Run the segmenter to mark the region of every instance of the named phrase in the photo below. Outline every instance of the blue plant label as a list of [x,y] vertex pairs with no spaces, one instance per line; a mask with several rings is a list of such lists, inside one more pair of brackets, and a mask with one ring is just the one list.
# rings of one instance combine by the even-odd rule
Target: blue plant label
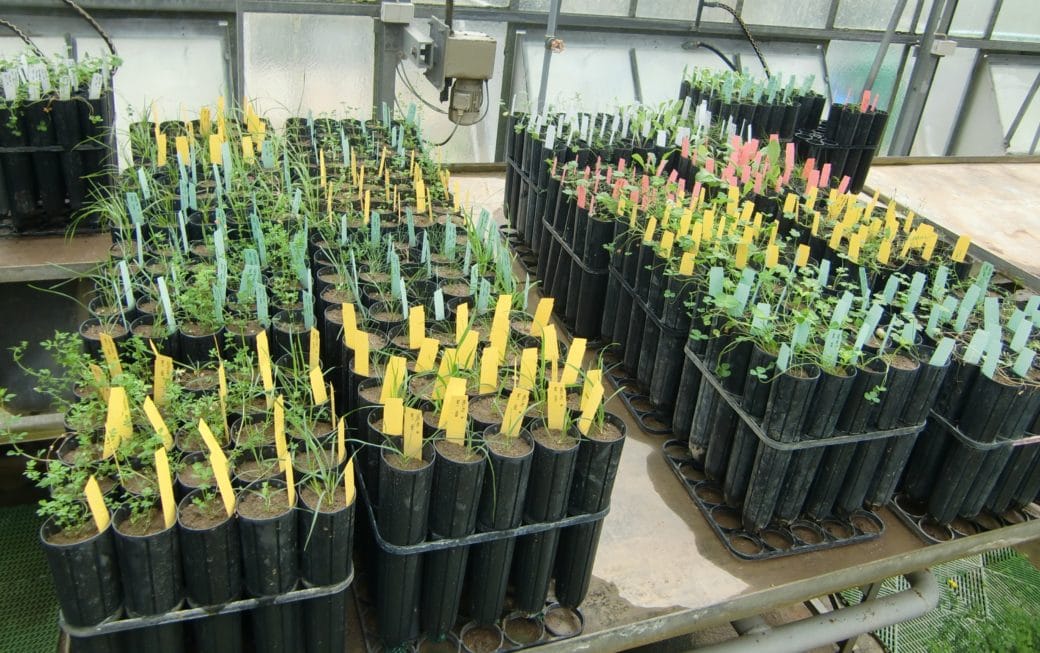
[[269,313],[269,302],[266,287],[262,284],[257,286],[256,300],[257,318],[261,325],[266,327],[270,324]]
[[761,302],[756,304],[752,310],[752,315],[751,332],[760,335],[767,335],[770,320],[771,310],[770,304],[766,302]]
[[125,306],[127,310],[133,309],[135,305],[135,301],[133,293],[131,280],[128,266],[125,260],[120,260],[118,266],[124,292]]
[[836,306],[829,325],[831,329],[840,329],[844,324],[850,312],[854,298],[850,291],[845,291],[839,300]]
[[904,307],[904,313],[912,313],[915,311],[927,281],[927,276],[923,273],[917,271],[912,278]]
[[1013,352],[1020,353],[1027,344],[1032,333],[1033,325],[1030,321],[1022,320],[1014,330],[1012,339],[1009,347]]
[[188,196],[190,208],[195,211],[199,210],[198,209],[197,186],[195,182],[193,182],[188,184],[189,192]]
[[490,282],[486,279],[481,279],[480,284],[479,291],[477,295],[476,308],[478,314],[485,314],[488,309],[492,287]]
[[370,220],[370,244],[373,248],[379,245],[381,238],[380,215],[376,212],[372,210]]
[[531,287],[530,276],[529,274],[525,273],[525,280],[524,291],[522,297],[522,310],[527,313],[530,291]]
[[825,336],[822,356],[822,360],[826,368],[834,368],[837,364],[839,352],[843,339],[842,331],[834,329],[830,329]]
[[275,168],[275,161],[272,141],[266,139],[262,142],[260,156],[262,168],[269,170]]
[[808,343],[809,337],[811,334],[811,324],[807,321],[801,321],[795,327],[792,335],[791,346],[795,349],[801,349]]
[[128,192],[126,195],[126,203],[128,211],[130,214],[133,225],[140,225],[144,223],[144,218],[140,198],[136,192]]
[[886,305],[891,305],[894,301],[899,289],[901,283],[899,277],[895,275],[889,277],[888,281],[886,283],[883,293],[883,300]]
[[138,266],[142,268],[144,267],[144,260],[143,256],[144,250],[144,243],[142,233],[142,224],[135,224],[134,226],[136,242],[136,255]]
[[453,259],[455,252],[456,241],[457,235],[457,228],[454,222],[449,219],[445,227],[445,233],[442,253],[449,259]]
[[1027,302],[1024,312],[1027,314],[1034,323],[1038,321],[1036,318],[1040,317],[1040,295],[1032,295]]
[[467,270],[470,268],[472,255],[472,250],[470,242],[467,239],[466,247],[464,253],[463,264],[462,268]]
[[170,334],[177,329],[177,324],[172,307],[172,304],[167,286],[163,277],[158,277],[156,281],[160,295],[160,299],[166,318]]
[[1027,378],[1034,359],[1036,354],[1036,352],[1031,349],[1025,349],[1019,352],[1013,367],[1013,370],[1016,375],[1021,378]]
[[312,291],[310,289],[302,291],[303,316],[305,328],[309,330],[314,328],[315,319],[314,316],[314,304]]
[[995,347],[988,349],[982,365],[981,372],[988,378],[993,379],[998,366],[1003,352],[1003,345],[998,341]]
[[714,266],[709,271],[709,286],[708,291],[710,296],[717,299],[719,298],[723,291],[723,278],[724,272],[723,268],[719,266]]
[[971,315],[973,313],[982,293],[982,289],[977,285],[972,285],[966,292],[960,304],[956,317],[954,325],[955,329],[959,332],[964,330]]
[[181,244],[183,253],[187,255],[189,251],[189,243],[186,228],[186,222],[184,210],[183,209],[177,212]]
[[417,243],[413,211],[411,207],[407,207],[405,211],[406,215],[407,235],[409,248],[414,248]]
[[427,263],[431,260],[431,255],[429,239],[429,230],[423,230],[423,239],[420,257],[420,263]]
[[820,262],[817,280],[817,287],[822,290],[827,287],[829,275],[831,267],[831,263],[829,259],[824,259]]
[[151,191],[147,176],[143,168],[137,168],[137,176],[142,195],[145,201],[151,200]]
[[779,371],[786,372],[790,367],[792,352],[792,348],[786,342],[780,345],[777,361],[777,367]]
[[883,309],[881,304],[875,303],[870,308],[858,332],[854,347],[857,352],[861,351],[866,342],[875,331],[880,320],[883,314]]
[[978,365],[985,351],[991,335],[983,329],[978,329],[972,336],[965,351],[964,358],[965,362],[972,365]]
[[905,346],[912,346],[916,339],[916,335],[918,328],[918,323],[916,318],[911,314],[903,326],[901,336],[900,335],[901,344]]
[[932,285],[931,292],[933,298],[940,301],[945,295],[947,291],[949,268],[944,265],[940,265],[936,270]]
[[291,205],[291,214],[295,216],[299,215],[300,208],[302,200],[302,189],[297,188],[294,192]]
[[445,305],[443,291],[438,287],[434,292],[434,315],[436,321],[441,321],[445,319]]
[[1026,316],[1026,313],[1020,309],[1016,308],[1008,320],[1007,325],[1008,329],[1015,332]]
[[1000,323],[1000,306],[998,297],[994,296],[985,296],[983,303],[983,316],[985,328],[990,331],[995,327],[999,327]]
[[975,281],[973,285],[983,290],[989,287],[990,282],[995,270],[994,266],[988,262],[983,262],[981,265]]

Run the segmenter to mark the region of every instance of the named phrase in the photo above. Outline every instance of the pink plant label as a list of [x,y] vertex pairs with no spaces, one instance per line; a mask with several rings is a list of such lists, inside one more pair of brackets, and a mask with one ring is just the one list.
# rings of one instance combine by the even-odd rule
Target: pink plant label
[[588,180],[591,174],[591,168],[587,165],[584,170],[583,177],[586,180]]
[[807,180],[806,189],[810,190],[819,186],[820,176],[820,172],[814,168],[809,171],[807,176]]
[[705,169],[711,174],[715,174],[715,160],[711,157],[707,157],[705,164]]
[[644,194],[647,192],[650,187],[650,180],[648,175],[644,174],[641,180],[641,188]]
[[685,193],[686,178],[682,178],[678,180],[678,194],[680,198],[684,197]]
[[596,161],[595,168],[594,172],[596,176],[599,176],[601,168],[602,161],[601,157],[598,156]]
[[846,175],[842,178],[838,189],[840,193],[844,194],[847,190],[849,186],[850,182],[850,177]]
[[591,200],[590,202],[589,211],[590,215],[595,213],[596,200],[595,195]]
[[677,182],[676,181],[678,176],[678,171],[674,169],[673,169],[670,174],[668,178],[668,182],[673,184]]
[[815,169],[815,158],[808,158],[805,162],[803,167],[802,176],[808,179],[811,173],[811,171]]
[[831,163],[825,163],[822,167],[819,180],[821,188],[826,188],[829,186],[831,174]]
[[660,176],[662,173],[667,161],[668,160],[663,157],[659,164],[656,170],[656,176]]
[[751,171],[751,167],[748,163],[741,167],[741,176],[740,174],[741,183],[747,183],[751,178],[752,173]]
[[682,142],[681,151],[681,157],[685,159],[690,158],[690,144],[689,137],[684,137]]
[[761,194],[764,177],[763,172],[759,172],[755,174],[754,183],[753,189],[755,194]]
[[871,111],[875,111],[877,110],[877,106],[879,102],[880,96],[879,94],[875,94],[873,97],[871,104]]
[[578,207],[583,209],[586,208],[586,204],[587,190],[585,186],[579,186],[577,189],[577,199]]
[[783,184],[787,184],[795,165],[795,159],[796,151],[794,142],[790,142],[786,145],[785,154],[785,168],[783,180]]
[[639,193],[638,189],[635,189],[631,192],[629,200],[631,204],[638,204],[639,200]]
[[625,170],[626,166],[626,161],[624,158],[620,158],[618,162],[617,170],[618,174],[623,174]]
[[609,167],[607,168],[606,177],[606,183],[609,187],[610,184],[611,186],[614,169],[613,167]]
[[557,159],[554,158],[552,163],[551,176],[556,176],[557,163]]
[[871,90],[864,90],[861,98],[860,107],[860,112],[864,114],[867,110],[870,103],[871,97]]
[[620,197],[620,193],[622,186],[622,181],[618,179],[618,183],[614,185],[612,193],[612,198],[616,201]]
[[691,198],[695,200],[699,197],[701,191],[702,185],[700,181],[696,181],[691,194]]

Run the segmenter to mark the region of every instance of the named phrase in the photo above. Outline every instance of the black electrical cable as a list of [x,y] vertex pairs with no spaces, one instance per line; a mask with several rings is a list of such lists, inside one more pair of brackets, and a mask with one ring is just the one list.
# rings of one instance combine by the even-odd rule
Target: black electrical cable
[[730,6],[720,2],[708,1],[703,1],[701,6],[721,9],[732,15],[742,30],[757,56],[764,70],[767,77],[771,76],[770,71],[763,55],[757,43],[751,34],[747,26],[738,13]]
[[396,68],[396,72],[398,77],[415,97],[426,106],[435,112],[446,115],[448,112],[435,105],[428,101],[419,94],[405,74],[402,69],[403,62],[399,62]]
[[[466,126],[472,126],[481,122],[485,119],[489,111],[491,104],[489,93],[489,89],[487,80],[484,80],[484,110],[480,118],[475,122]],[[446,145],[453,138],[459,127],[459,123],[455,123],[451,132],[445,140],[439,143],[432,144],[436,147],[440,147]]]
[[707,49],[715,54],[733,71],[738,72],[738,69],[735,63],[728,58],[720,49],[710,44],[700,41],[693,42],[694,47]]

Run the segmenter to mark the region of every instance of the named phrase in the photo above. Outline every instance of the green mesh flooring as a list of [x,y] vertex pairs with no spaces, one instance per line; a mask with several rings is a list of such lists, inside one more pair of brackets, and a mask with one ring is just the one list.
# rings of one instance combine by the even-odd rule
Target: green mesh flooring
[[[1040,650],[1040,572],[1028,560],[1011,549],[1002,549],[936,566],[933,570],[941,589],[940,603],[936,610],[920,618],[883,629],[872,634],[892,653],[938,653],[968,651],[999,651],[1029,653]],[[905,590],[909,586],[903,577],[884,581],[879,597]],[[857,604],[863,599],[860,590],[848,590],[841,595],[848,604]]]
[[35,505],[0,508],[0,606],[0,653],[55,653],[58,644],[57,605],[49,570],[38,540],[40,521],[35,514]]

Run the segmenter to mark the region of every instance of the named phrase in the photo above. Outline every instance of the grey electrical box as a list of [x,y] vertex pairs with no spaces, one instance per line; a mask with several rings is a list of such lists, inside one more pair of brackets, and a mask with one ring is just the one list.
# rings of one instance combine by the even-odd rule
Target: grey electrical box
[[487,80],[493,76],[494,68],[496,41],[484,33],[457,31],[447,36],[443,58],[443,77],[455,79]]

